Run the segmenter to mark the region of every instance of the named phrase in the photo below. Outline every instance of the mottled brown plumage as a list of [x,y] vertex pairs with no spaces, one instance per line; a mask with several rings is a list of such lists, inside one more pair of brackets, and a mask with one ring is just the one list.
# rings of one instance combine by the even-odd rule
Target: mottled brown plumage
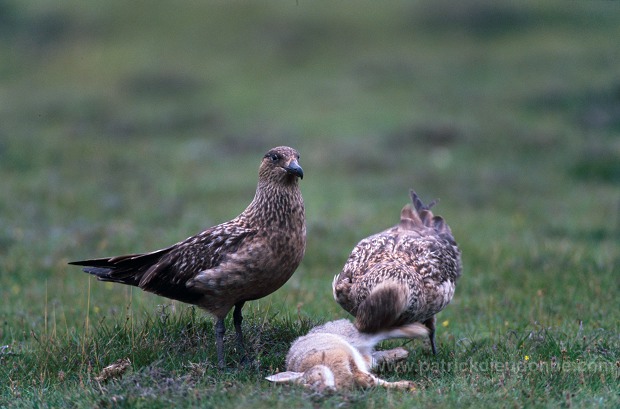
[[449,227],[441,217],[433,215],[430,209],[435,202],[426,207],[413,190],[411,194],[413,205],[409,204],[402,209],[400,222],[396,226],[362,240],[354,248],[341,273],[334,278],[333,285],[334,298],[347,311],[356,317],[356,324],[361,332],[374,332],[380,327],[393,326],[422,321],[428,328],[432,351],[436,353],[434,337],[435,327],[435,315],[450,302],[454,294],[456,281],[461,276],[462,266],[460,252]]
[[277,290],[289,279],[300,263],[305,252],[306,234],[304,205],[298,182],[298,178],[303,178],[303,169],[298,165],[299,153],[290,147],[278,147],[271,150],[263,157],[259,170],[259,179],[254,199],[242,213],[232,220],[213,227],[166,248],[153,252],[71,262],[76,265],[87,266],[83,271],[97,276],[99,280],[116,282],[136,286],[145,291],[201,307],[216,317],[216,341],[219,367],[224,366],[223,337],[225,331],[224,319],[230,310],[235,307],[233,316],[239,348],[243,351],[243,341],[241,327],[243,304],[247,301],[259,299]]

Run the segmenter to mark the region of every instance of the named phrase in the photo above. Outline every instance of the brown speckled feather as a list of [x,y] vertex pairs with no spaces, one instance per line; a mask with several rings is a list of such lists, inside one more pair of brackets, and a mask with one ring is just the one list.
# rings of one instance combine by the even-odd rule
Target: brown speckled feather
[[[341,273],[334,278],[333,287],[334,298],[347,311],[356,317],[356,323],[361,330],[371,332],[387,325],[402,325],[406,323],[423,322],[431,329],[431,342],[434,350],[434,316],[448,304],[454,295],[456,281],[460,277],[462,269],[460,252],[448,226],[441,217],[433,215],[430,209],[434,202],[426,207],[413,190],[411,193],[413,205],[409,204],[402,209],[400,222],[396,226],[362,240],[356,245],[345,264]],[[385,323],[370,322],[365,317],[384,317]],[[388,303],[384,300],[404,300],[399,295],[404,288],[407,295],[403,302],[399,301]],[[386,311],[368,313],[365,309],[378,309],[379,307]]]
[[219,331],[223,334],[223,319],[234,306],[240,310],[235,310],[235,322],[240,339],[241,309],[244,302],[261,298],[277,290],[289,279],[300,263],[305,252],[306,234],[304,205],[299,186],[299,178],[303,178],[303,172],[298,163],[299,154],[294,149],[287,147],[278,147],[271,150],[264,156],[259,169],[259,180],[254,199],[240,215],[229,221],[208,229],[171,246],[153,252],[71,262],[76,265],[87,266],[84,271],[97,276],[101,280],[137,286],[146,291],[173,299],[200,306],[218,318]]

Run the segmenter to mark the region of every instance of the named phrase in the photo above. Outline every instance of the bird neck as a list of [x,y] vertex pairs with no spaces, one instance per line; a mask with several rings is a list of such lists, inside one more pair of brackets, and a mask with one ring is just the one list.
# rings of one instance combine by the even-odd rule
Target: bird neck
[[246,209],[243,214],[252,220],[257,220],[266,227],[279,228],[289,228],[299,223],[303,224],[304,216],[304,206],[303,201],[297,180],[293,180],[289,183],[280,183],[276,184],[259,181],[254,199]]

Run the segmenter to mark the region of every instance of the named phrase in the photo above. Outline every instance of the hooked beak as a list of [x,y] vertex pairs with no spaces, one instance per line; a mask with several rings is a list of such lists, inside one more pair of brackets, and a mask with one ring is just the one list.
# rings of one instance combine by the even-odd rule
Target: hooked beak
[[303,170],[295,159],[294,159],[290,161],[290,163],[283,169],[285,169],[287,173],[298,177],[302,179],[303,179]]

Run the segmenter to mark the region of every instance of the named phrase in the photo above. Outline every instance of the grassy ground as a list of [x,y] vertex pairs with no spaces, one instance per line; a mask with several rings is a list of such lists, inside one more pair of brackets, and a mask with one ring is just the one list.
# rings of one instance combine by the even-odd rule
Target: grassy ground
[[[620,314],[616,303],[620,295],[620,91],[619,62],[620,8],[615,2],[394,2],[390,3],[302,2],[175,4],[156,2],[0,1],[0,325],[0,407],[333,407],[572,407],[619,407]],[[406,364],[382,371],[383,378],[415,380],[417,393],[364,389],[319,397],[295,387],[275,387],[262,378],[280,368],[290,341],[316,323],[347,316],[331,299],[330,284],[357,240],[395,223],[412,186],[426,199],[441,198],[436,210],[448,220],[463,251],[464,272],[452,304],[438,316],[439,355],[433,357],[424,343],[391,341],[413,351]],[[66,265],[68,260],[150,250],[170,244],[238,214],[253,197],[259,156],[279,143],[298,147],[306,176],[301,184],[307,207],[308,245],[304,262],[286,286],[269,297],[245,306],[245,329],[254,360],[252,366],[240,368],[232,337],[227,341],[230,369],[222,373],[214,367],[213,321],[198,310],[132,289],[98,282]],[[97,382],[101,369],[126,357],[132,365],[121,379]]]

